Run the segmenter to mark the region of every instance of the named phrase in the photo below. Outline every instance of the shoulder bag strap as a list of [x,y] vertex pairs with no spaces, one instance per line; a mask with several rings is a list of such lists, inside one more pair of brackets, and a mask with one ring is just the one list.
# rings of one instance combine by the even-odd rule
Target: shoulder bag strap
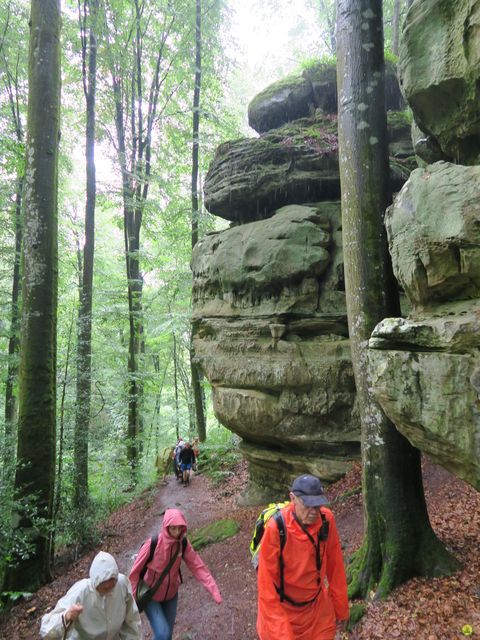
[[164,579],[167,575],[171,569],[179,553],[180,549],[180,542],[175,552],[170,559],[168,563],[162,572],[159,577],[149,590],[152,598],[154,594],[157,591]]

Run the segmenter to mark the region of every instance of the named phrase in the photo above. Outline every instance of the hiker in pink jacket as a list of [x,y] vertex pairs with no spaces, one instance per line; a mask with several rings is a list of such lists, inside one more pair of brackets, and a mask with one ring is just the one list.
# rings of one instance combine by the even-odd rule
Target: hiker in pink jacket
[[149,586],[153,586],[173,556],[178,554],[168,573],[144,608],[154,634],[153,640],[171,640],[175,621],[179,587],[181,582],[180,567],[182,557],[195,578],[204,586],[218,604],[223,601],[216,583],[206,566],[188,540],[185,545],[182,541],[187,531],[187,524],[183,513],[177,509],[168,509],[165,513],[161,531],[151,561],[147,562],[150,555],[150,539],[146,540],[140,550],[130,573],[130,579],[133,593],[136,594],[141,572],[146,564],[146,570],[143,579]]

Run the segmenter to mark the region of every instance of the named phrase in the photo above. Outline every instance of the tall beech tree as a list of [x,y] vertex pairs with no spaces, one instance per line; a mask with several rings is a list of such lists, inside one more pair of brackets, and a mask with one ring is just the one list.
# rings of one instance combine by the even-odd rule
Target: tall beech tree
[[[192,143],[191,201],[192,205],[192,251],[198,241],[198,225],[200,209],[199,202],[199,138],[200,116],[200,101],[202,74],[202,30],[201,26],[202,8],[201,0],[196,0],[195,55],[194,91],[193,102]],[[206,440],[206,425],[200,367],[195,362],[193,341],[190,339],[190,357],[191,381],[194,400],[197,432],[201,442]]]
[[125,253],[129,313],[128,390],[128,433],[127,456],[133,472],[134,481],[141,449],[143,384],[142,358],[145,347],[142,297],[143,293],[143,277],[141,269],[141,236],[143,220],[152,180],[152,160],[154,136],[158,135],[162,116],[183,83],[188,65],[186,42],[191,40],[184,37],[193,31],[188,27],[191,10],[189,3],[177,2],[174,7],[168,0],[163,0],[154,7],[145,0],[134,0],[125,6],[110,1],[106,16],[107,29],[109,33],[109,58],[115,109],[116,151],[122,177],[122,187]]
[[33,516],[30,509],[17,513],[17,525],[30,543],[29,553],[16,558],[7,571],[6,582],[9,589],[35,589],[50,578],[50,535],[47,524],[51,521],[55,474],[56,366],[57,262],[57,184],[60,102],[60,0],[32,0],[30,21],[29,78],[24,209],[24,233],[22,259],[23,271],[19,386],[18,463],[15,479],[15,489],[19,504],[28,502],[35,507]]
[[83,86],[86,103],[86,194],[85,217],[85,240],[83,249],[82,272],[80,288],[77,330],[77,367],[74,451],[74,503],[78,512],[79,522],[83,522],[82,514],[86,511],[88,500],[88,441],[90,425],[91,401],[92,308],[95,229],[96,181],[95,160],[95,123],[97,57],[98,15],[98,0],[84,0],[83,5],[79,4],[79,20],[81,41]]
[[363,492],[365,508],[365,539],[350,568],[350,595],[368,596],[373,590],[377,597],[385,597],[395,586],[416,575],[433,576],[451,573],[459,565],[448,553],[431,528],[425,503],[419,453],[396,429],[383,413],[372,395],[368,369],[368,340],[375,325],[385,317],[399,315],[397,287],[392,274],[383,219],[384,212],[390,200],[386,116],[385,112],[382,4],[381,0],[339,0],[337,13],[338,27],[337,37],[340,170],[342,198],[342,218],[346,295],[352,356],[362,427]]

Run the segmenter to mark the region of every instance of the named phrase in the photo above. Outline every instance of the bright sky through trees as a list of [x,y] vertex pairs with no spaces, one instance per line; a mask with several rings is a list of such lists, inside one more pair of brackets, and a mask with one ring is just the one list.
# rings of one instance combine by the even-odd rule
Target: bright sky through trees
[[229,34],[225,34],[225,44],[227,52],[234,65],[229,81],[232,102],[239,104],[245,118],[248,102],[265,87],[296,69],[306,59],[320,56],[326,53],[320,34],[317,3],[310,0],[263,0],[229,0],[231,15]]

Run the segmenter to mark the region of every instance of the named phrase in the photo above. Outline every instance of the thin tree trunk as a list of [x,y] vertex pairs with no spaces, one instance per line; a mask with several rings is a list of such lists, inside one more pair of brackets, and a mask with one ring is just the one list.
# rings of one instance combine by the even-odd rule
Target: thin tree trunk
[[20,285],[20,271],[22,236],[22,224],[21,217],[22,195],[24,176],[17,178],[17,187],[15,201],[15,253],[12,286],[10,328],[10,334],[8,342],[8,362],[5,395],[5,419],[3,473],[4,486],[11,486],[15,461],[15,441],[18,404],[15,389],[18,373],[19,331],[19,307]]
[[74,324],[74,304],[73,307],[72,316],[69,328],[67,343],[67,350],[65,360],[64,373],[61,388],[61,394],[59,416],[59,428],[58,445],[59,447],[57,459],[58,460],[57,467],[55,493],[54,503],[52,515],[52,537],[51,560],[53,563],[53,553],[55,542],[56,521],[60,509],[63,474],[63,459],[65,416],[65,401],[66,395],[71,352],[72,336]]
[[[198,189],[199,165],[199,135],[200,113],[200,98],[202,74],[201,62],[202,39],[201,24],[201,0],[196,0],[196,23],[195,38],[196,48],[195,71],[195,80],[193,106],[192,158],[191,187],[192,217],[192,230],[191,237],[192,251],[198,241],[199,200]],[[194,402],[197,433],[201,442],[206,440],[206,423],[202,389],[202,378],[200,369],[195,361],[195,353],[191,331],[190,336],[190,347],[189,351],[191,379]]]
[[400,21],[400,0],[394,0],[393,10],[392,31],[392,51],[394,55],[398,56],[399,50],[399,43]]
[[[96,181],[95,162],[95,123],[97,48],[97,26],[98,0],[88,0],[83,3],[83,15],[79,15],[82,42],[83,82],[86,105],[86,197],[85,220],[85,242],[83,250],[83,269],[80,286],[77,331],[77,361],[76,406],[74,441],[74,505],[81,523],[85,522],[85,514],[88,508],[88,447],[91,411],[92,304],[95,228]],[[88,44],[87,46],[87,21],[89,25]]]
[[56,369],[57,257],[57,199],[60,96],[60,0],[32,0],[30,23],[29,84],[25,181],[22,310],[19,381],[18,464],[15,479],[17,497],[35,503],[36,513],[46,524],[39,528],[28,511],[17,514],[19,533],[31,542],[31,552],[15,558],[16,563],[7,570],[6,580],[7,588],[18,590],[33,590],[50,578],[50,534],[48,528],[52,515],[55,475]]
[[[20,302],[20,292],[21,284],[20,280],[22,237],[23,232],[22,219],[22,200],[25,168],[23,162],[19,163],[17,174],[15,200],[15,255],[13,268],[11,304],[10,329],[8,344],[8,355],[7,376],[5,390],[5,430],[3,460],[3,479],[5,487],[11,487],[14,479],[16,434],[16,425],[18,414],[18,402],[16,391],[18,372]],[[5,67],[4,84],[8,99],[17,142],[21,149],[24,142],[24,133],[20,113],[20,94],[18,74],[18,56],[12,70],[4,53],[2,51]],[[9,29],[9,17],[7,16],[5,30]]]
[[[132,67],[126,72],[123,63],[112,64],[111,70],[115,104],[115,120],[117,135],[117,150],[122,176],[122,191],[124,215],[124,235],[129,314],[128,395],[127,458],[132,470],[132,482],[136,482],[141,449],[143,387],[140,374],[141,356],[144,351],[143,316],[142,298],[143,290],[143,281],[140,266],[140,238],[144,206],[147,201],[150,183],[153,127],[156,123],[159,93],[167,72],[161,77],[161,64],[170,29],[175,21],[173,16],[160,39],[147,100],[145,100],[142,76],[142,60],[143,34],[142,17],[145,7],[145,1],[133,0],[134,23],[128,45],[132,47]],[[126,112],[130,114],[130,138],[129,161],[127,157]],[[123,104],[124,96],[130,96],[128,108]]]
[[179,406],[178,383],[178,371],[177,350],[176,336],[173,332],[173,350],[174,372],[174,381],[175,403],[176,429],[176,433],[177,441],[180,436],[179,411]]
[[368,596],[374,590],[377,597],[384,597],[395,587],[414,575],[438,575],[450,572],[458,566],[432,532],[425,503],[419,453],[396,429],[383,413],[372,395],[368,367],[368,340],[375,325],[385,317],[399,315],[398,296],[389,258],[383,216],[390,199],[386,118],[384,99],[384,74],[382,0],[338,0],[338,55],[337,78],[338,82],[340,170],[342,198],[342,222],[347,306],[352,356],[362,428],[363,493],[365,508],[365,540],[350,567],[350,595]]

